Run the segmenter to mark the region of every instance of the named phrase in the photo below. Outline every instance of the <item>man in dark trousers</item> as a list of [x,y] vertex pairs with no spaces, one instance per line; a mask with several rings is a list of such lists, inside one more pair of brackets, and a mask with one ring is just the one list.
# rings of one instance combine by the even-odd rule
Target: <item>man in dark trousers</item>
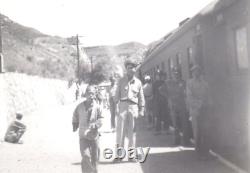
[[81,165],[82,169],[82,173],[97,173],[98,151],[99,151],[98,142],[99,134],[98,130],[101,126],[101,120],[100,122],[101,114],[101,109],[99,104],[97,103],[96,98],[96,88],[93,86],[88,86],[85,94],[86,100],[80,103],[76,108],[73,114],[73,118],[72,123],[74,133],[79,127],[80,148],[82,159]]
[[[184,146],[189,145],[188,126],[188,116],[186,108],[185,98],[185,94],[186,84],[184,80],[182,80],[181,75],[181,71],[177,67],[172,69],[172,79],[168,80],[167,83],[168,97],[168,101],[170,109],[172,121],[174,129],[174,144],[176,145],[180,145],[182,141]],[[181,131],[183,135],[181,138],[180,133]]]
[[111,76],[110,79],[111,85],[108,89],[109,97],[109,105],[111,117],[111,131],[114,132],[115,130],[116,124],[115,122],[116,110],[115,95],[117,86],[117,82],[114,76]]
[[[168,113],[167,98],[163,95],[160,92],[160,87],[165,83],[165,79],[166,75],[163,71],[158,71],[156,75],[156,79],[153,84],[153,106],[154,104],[153,112],[154,116],[156,119],[156,131],[155,135],[159,135],[163,129],[162,128],[164,127],[166,131],[169,127],[169,123],[167,119]],[[162,126],[163,123],[164,126]]]

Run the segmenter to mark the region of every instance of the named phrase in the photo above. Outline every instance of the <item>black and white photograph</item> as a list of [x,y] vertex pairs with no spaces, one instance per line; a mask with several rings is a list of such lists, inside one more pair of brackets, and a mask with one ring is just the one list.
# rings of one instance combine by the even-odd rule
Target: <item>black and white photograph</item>
[[250,136],[250,96],[249,92],[250,40],[250,0],[192,0],[186,1],[144,0],[11,0],[0,0],[0,173],[170,173],[249,173],[250,154],[249,150]]

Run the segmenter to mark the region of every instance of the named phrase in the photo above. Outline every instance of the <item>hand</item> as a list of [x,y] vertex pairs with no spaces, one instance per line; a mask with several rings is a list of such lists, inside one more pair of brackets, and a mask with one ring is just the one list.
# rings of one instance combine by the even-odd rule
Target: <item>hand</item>
[[94,129],[97,128],[96,125],[96,123],[91,123],[89,126],[90,129]]
[[78,123],[72,123],[73,127],[73,132],[77,131],[78,127]]
[[143,117],[144,115],[144,110],[140,110],[139,113],[139,117]]

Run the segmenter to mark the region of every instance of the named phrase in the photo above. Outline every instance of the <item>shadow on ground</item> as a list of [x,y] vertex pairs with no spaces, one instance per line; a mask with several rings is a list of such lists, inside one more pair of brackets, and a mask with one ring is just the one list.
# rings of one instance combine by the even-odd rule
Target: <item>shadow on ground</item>
[[235,172],[228,168],[223,165],[215,158],[211,157],[209,160],[205,161],[198,160],[197,156],[193,148],[186,148],[181,146],[177,146],[173,145],[174,138],[172,134],[163,134],[155,136],[153,131],[146,130],[144,121],[141,120],[138,124],[139,128],[137,132],[137,147],[150,147],[150,152],[145,162],[140,164],[143,173],[191,173],[231,173]]

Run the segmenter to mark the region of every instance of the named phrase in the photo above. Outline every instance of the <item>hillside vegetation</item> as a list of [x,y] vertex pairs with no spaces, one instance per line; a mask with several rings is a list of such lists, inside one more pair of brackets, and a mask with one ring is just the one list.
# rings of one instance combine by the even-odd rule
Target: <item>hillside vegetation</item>
[[[77,65],[76,56],[76,45],[74,45],[70,42],[70,38],[64,38],[46,35],[32,28],[23,26],[13,21],[4,15],[0,15],[2,23],[2,33],[3,51],[5,71],[10,72],[15,72],[24,73],[32,75],[37,75],[43,77],[71,80],[76,78]],[[132,42],[114,46],[104,46],[86,47],[84,48],[87,55],[87,59],[81,59],[81,67],[86,69],[80,69],[84,72],[89,71],[90,65],[89,57],[93,58],[93,65],[94,67],[99,64],[105,62],[109,68],[117,65],[122,66],[124,59],[137,52],[143,51],[146,47],[139,43]],[[108,76],[104,76],[103,80],[108,78]],[[109,73],[105,73],[103,74],[109,75]]]

